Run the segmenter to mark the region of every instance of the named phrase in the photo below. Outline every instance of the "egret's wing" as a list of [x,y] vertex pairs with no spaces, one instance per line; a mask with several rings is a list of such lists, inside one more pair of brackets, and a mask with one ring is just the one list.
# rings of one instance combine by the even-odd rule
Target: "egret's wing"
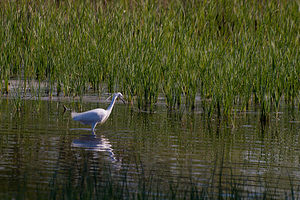
[[96,109],[92,110],[81,113],[72,112],[71,115],[73,120],[83,122],[81,123],[88,124],[93,124],[93,123],[101,121],[103,117],[102,111],[101,110],[103,109]]

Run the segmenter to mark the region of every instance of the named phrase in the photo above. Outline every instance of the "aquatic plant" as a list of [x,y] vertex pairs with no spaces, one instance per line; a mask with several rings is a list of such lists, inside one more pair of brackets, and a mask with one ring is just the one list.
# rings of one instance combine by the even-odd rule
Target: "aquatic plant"
[[298,8],[297,2],[275,1],[263,2],[223,1],[159,1],[153,0],[137,2],[133,1],[96,2],[75,0],[71,2],[55,1],[2,1],[0,11],[1,24],[0,33],[1,46],[0,63],[0,80],[2,93],[9,93],[9,80],[14,79],[25,80],[24,91],[28,88],[26,81],[37,80],[39,89],[44,82],[47,88],[47,95],[81,96],[90,90],[97,92],[103,91],[112,92],[120,90],[141,109],[153,109],[153,105],[158,101],[158,96],[163,95],[167,106],[171,109],[184,105],[191,110],[196,106],[196,95],[201,99],[200,106],[209,115],[214,114],[232,116],[234,106],[241,105],[244,110],[252,103],[260,106],[262,121],[267,120],[269,113],[273,110],[277,111],[282,103],[292,105],[299,104],[300,86]]

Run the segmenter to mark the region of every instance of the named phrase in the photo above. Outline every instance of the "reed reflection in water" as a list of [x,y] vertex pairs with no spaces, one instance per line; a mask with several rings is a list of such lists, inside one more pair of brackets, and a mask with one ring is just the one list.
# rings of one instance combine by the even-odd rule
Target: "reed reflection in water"
[[[136,112],[133,108],[122,105],[118,106],[108,121],[97,131],[98,135],[92,135],[89,128],[80,125],[72,120],[68,114],[63,114],[63,104],[70,108],[76,105],[54,101],[32,101],[26,100],[22,102],[23,107],[20,112],[11,109],[15,101],[9,100],[1,100],[0,108],[0,199],[89,199],[93,196],[97,199],[141,199],[145,198],[162,199],[202,199],[211,199],[224,198],[241,199],[245,198],[256,199],[298,199],[300,194],[299,181],[299,152],[300,114],[298,110],[289,111],[283,107],[281,114],[271,116],[269,123],[262,126],[259,122],[259,113],[254,108],[245,112],[237,112],[233,127],[227,120],[207,118],[203,112],[181,113],[165,111],[163,106],[157,107],[155,113]],[[88,110],[95,107],[104,107],[102,103],[82,103],[82,110]]]

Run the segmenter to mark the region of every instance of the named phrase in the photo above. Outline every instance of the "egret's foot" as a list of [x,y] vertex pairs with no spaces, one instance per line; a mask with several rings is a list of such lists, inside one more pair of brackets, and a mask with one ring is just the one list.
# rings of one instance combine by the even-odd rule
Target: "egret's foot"
[[92,135],[94,135],[95,137],[96,134],[94,130],[92,130]]

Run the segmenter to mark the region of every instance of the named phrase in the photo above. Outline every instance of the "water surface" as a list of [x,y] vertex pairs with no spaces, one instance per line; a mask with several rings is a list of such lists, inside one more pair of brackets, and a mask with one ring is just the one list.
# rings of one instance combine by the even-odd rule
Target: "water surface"
[[237,198],[241,196],[248,198],[261,198],[267,196],[279,199],[285,197],[289,198],[298,197],[300,193],[299,150],[300,117],[297,109],[281,108],[280,113],[270,115],[270,122],[263,126],[259,121],[259,114],[254,108],[246,112],[237,112],[234,122],[214,117],[208,119],[199,109],[193,112],[181,111],[167,111],[164,105],[158,105],[152,113],[140,112],[131,106],[117,103],[108,121],[102,126],[97,126],[95,137],[89,132],[90,127],[71,120],[69,112],[64,113],[63,104],[77,111],[83,111],[98,107],[106,108],[109,103],[59,101],[40,101],[26,100],[22,101],[20,111],[15,108],[16,100],[0,99],[0,199],[33,199],[40,198],[63,199],[88,199],[92,196],[100,198],[111,196],[115,198],[152,196],[158,198],[186,197],[190,199],[195,194],[213,198]]

